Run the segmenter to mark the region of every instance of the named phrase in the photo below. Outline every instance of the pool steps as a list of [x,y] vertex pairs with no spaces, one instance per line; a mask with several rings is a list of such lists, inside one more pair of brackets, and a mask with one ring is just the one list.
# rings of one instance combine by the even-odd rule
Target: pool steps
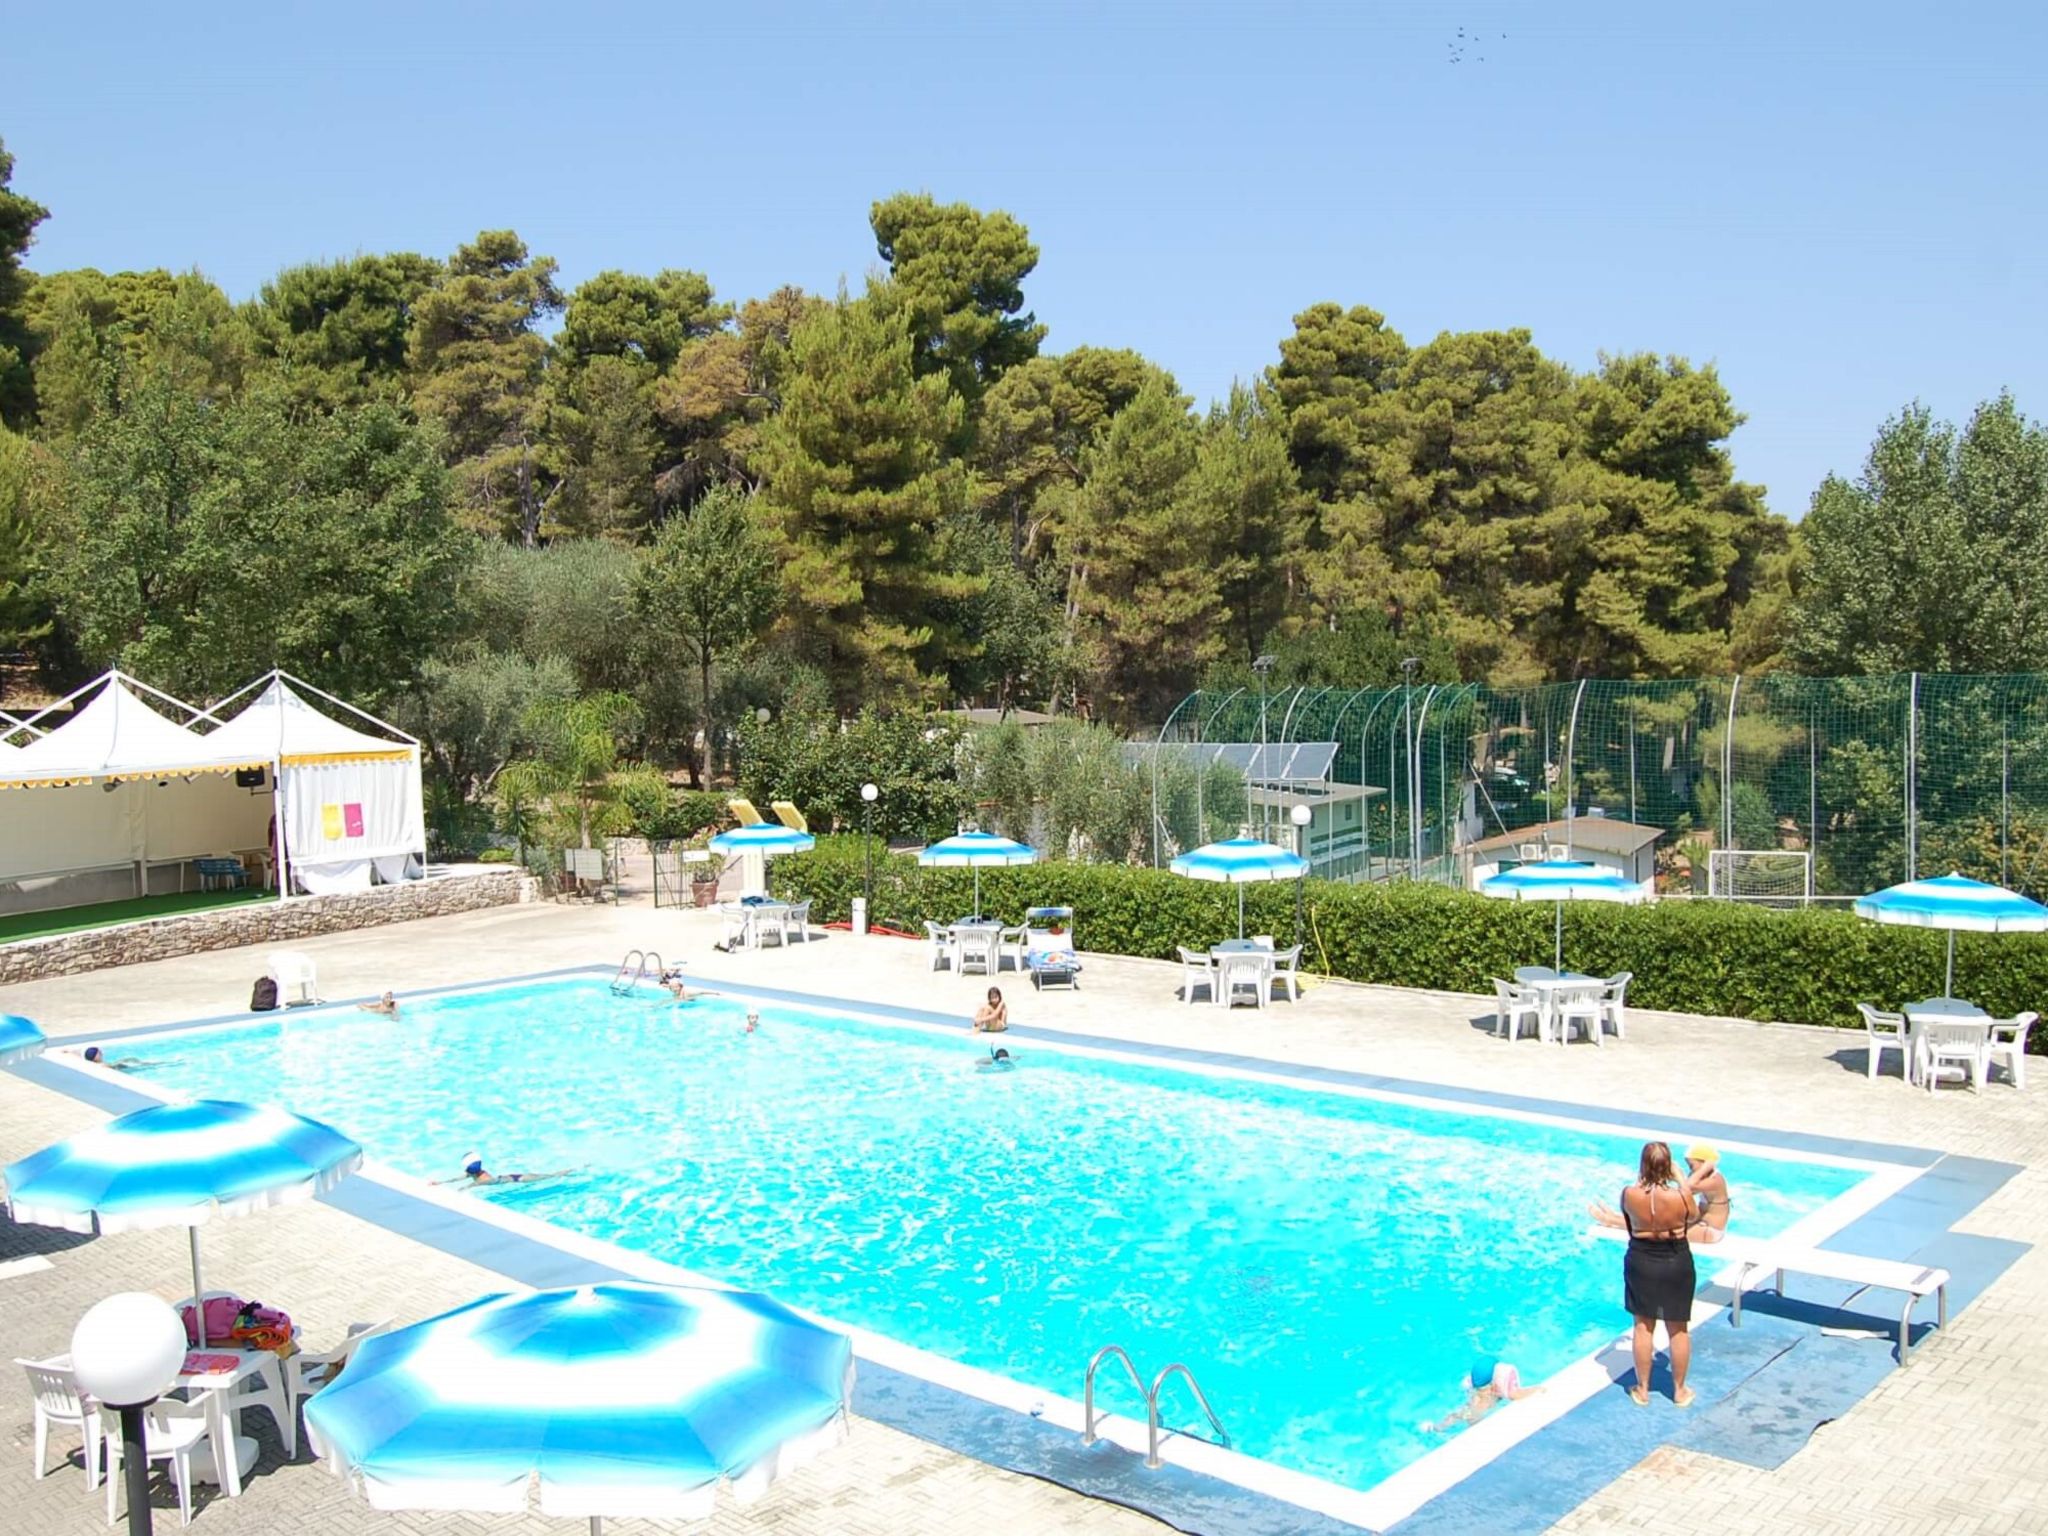
[[624,996],[630,993],[637,984],[651,973],[656,981],[666,976],[667,969],[658,952],[634,948],[626,952],[610,984],[610,990],[614,996]]
[[1098,1439],[1095,1429],[1098,1417],[1094,1406],[1094,1389],[1097,1370],[1108,1359],[1114,1357],[1122,1363],[1134,1385],[1144,1398],[1147,1408],[1148,1452],[1145,1463],[1148,1468],[1157,1469],[1162,1465],[1159,1450],[1161,1431],[1159,1398],[1164,1385],[1176,1374],[1185,1379],[1216,1434],[1216,1443],[1228,1450],[1231,1446],[1227,1431],[1190,1369],[1184,1363],[1171,1363],[1161,1370],[1147,1390],[1131,1357],[1120,1345],[1110,1344],[1097,1352],[1088,1365],[1084,1378],[1084,1411],[1083,1444],[1092,1446]]

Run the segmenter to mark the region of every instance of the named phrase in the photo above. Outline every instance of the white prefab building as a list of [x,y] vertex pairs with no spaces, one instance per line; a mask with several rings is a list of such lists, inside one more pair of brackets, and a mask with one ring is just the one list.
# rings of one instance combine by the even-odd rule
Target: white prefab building
[[1569,858],[1589,863],[1642,885],[1655,881],[1655,844],[1664,834],[1663,829],[1600,816],[1579,816],[1542,822],[1473,841],[1460,850],[1465,866],[1465,887],[1472,890],[1501,871],[1544,860]]
[[[369,888],[374,878],[392,883],[424,868],[425,844],[418,741],[283,673],[268,674],[208,711],[189,706],[116,670],[10,729],[0,755],[0,912],[43,910],[190,889],[198,860],[231,858],[284,895]],[[371,735],[318,710],[298,690],[332,704],[385,734]],[[91,695],[59,724],[59,709]]]

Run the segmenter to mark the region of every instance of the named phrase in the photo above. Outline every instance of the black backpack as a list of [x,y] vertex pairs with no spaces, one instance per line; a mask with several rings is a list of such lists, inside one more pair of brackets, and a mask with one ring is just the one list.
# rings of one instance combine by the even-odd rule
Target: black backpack
[[274,978],[266,976],[257,980],[253,985],[250,1008],[254,1011],[264,1011],[273,1010],[278,1007],[278,984]]

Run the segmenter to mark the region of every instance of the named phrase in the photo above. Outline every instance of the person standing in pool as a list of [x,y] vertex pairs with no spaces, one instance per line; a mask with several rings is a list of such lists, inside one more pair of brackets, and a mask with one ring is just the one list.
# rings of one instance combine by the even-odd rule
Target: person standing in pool
[[1642,1147],[1637,1180],[1621,1192],[1619,1207],[1629,1238],[1624,1258],[1624,1303],[1633,1321],[1632,1350],[1636,1381],[1628,1395],[1639,1407],[1648,1405],[1657,1324],[1662,1321],[1667,1333],[1675,1405],[1689,1408],[1695,1396],[1687,1384],[1691,1350],[1689,1324],[1698,1282],[1689,1235],[1700,1216],[1693,1194],[1675,1174],[1669,1144],[1653,1140]]
[[[1679,1185],[1699,1209],[1699,1219],[1689,1232],[1689,1240],[1695,1244],[1719,1242],[1725,1235],[1732,1208],[1729,1185],[1720,1169],[1718,1151],[1708,1143],[1695,1143],[1686,1152],[1687,1170]],[[1594,1202],[1589,1209],[1592,1220],[1603,1226],[1625,1230],[1627,1225],[1620,1211]]]

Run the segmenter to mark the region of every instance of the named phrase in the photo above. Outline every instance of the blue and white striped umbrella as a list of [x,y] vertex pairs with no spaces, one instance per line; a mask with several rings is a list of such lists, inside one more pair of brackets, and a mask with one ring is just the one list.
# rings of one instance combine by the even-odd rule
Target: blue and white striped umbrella
[[1562,903],[1584,900],[1633,904],[1649,899],[1649,888],[1618,873],[1584,861],[1548,860],[1524,864],[1488,878],[1476,887],[1481,896],[1521,901],[1550,901],[1556,904],[1554,968],[1562,970]]
[[714,851],[728,856],[759,852],[765,856],[810,851],[815,847],[815,838],[812,834],[777,824],[759,823],[719,833],[711,838],[708,845]]
[[1854,904],[1856,914],[1882,923],[1948,930],[1945,995],[1953,995],[1954,936],[1957,931],[1996,933],[2037,933],[2048,931],[2048,907],[2018,893],[1953,873],[1946,876],[1906,882],[1858,899]]
[[376,1508],[523,1512],[535,1485],[543,1515],[590,1518],[594,1532],[602,1516],[695,1519],[713,1514],[721,1484],[742,1502],[844,1435],[854,1369],[850,1341],[761,1295],[690,1287],[614,1283],[549,1291],[494,1295],[362,1344],[338,1382],[308,1401],[304,1415],[313,1447]]
[[216,1215],[237,1215],[310,1197],[333,1187],[362,1164],[362,1148],[332,1127],[273,1106],[204,1100],[155,1106],[126,1115],[7,1166],[0,1177],[14,1219],[86,1234],[179,1225],[189,1228],[195,1299],[204,1294],[196,1226]]
[[1038,858],[1037,851],[1029,845],[996,834],[980,831],[968,831],[945,838],[920,850],[917,857],[921,867],[971,867],[974,871],[974,916],[980,917],[979,873],[981,868],[1031,864]]
[[41,1029],[32,1021],[19,1015],[0,1014],[0,1067],[33,1057],[41,1053],[45,1044],[45,1037]]
[[1244,884],[1296,879],[1308,873],[1308,861],[1292,851],[1252,838],[1237,838],[1201,846],[1174,858],[1169,866],[1172,873],[1193,879],[1238,885],[1239,939],[1245,935]]

